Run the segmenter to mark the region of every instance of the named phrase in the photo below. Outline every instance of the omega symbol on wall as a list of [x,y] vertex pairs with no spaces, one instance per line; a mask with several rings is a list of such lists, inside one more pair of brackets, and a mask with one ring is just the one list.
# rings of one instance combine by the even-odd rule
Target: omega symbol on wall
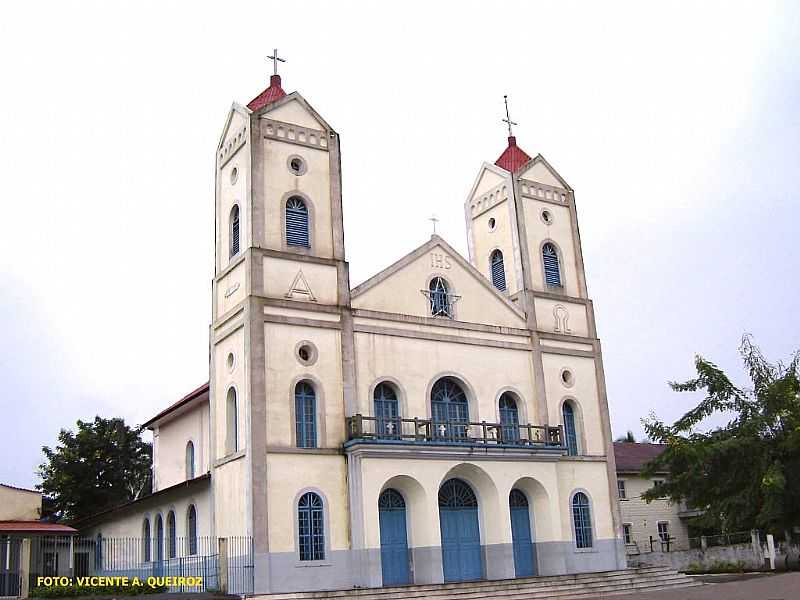
[[446,254],[432,252],[430,255],[431,267],[441,269],[448,270],[452,268],[451,257]]
[[562,304],[558,304],[553,307],[554,323],[554,332],[570,334],[571,330],[568,323],[569,319],[569,314],[566,308]]

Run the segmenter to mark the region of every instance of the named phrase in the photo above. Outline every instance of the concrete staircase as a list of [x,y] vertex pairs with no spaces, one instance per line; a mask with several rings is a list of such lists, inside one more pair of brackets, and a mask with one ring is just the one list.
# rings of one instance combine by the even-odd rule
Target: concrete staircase
[[444,600],[475,600],[492,597],[501,600],[528,600],[556,598],[560,600],[602,598],[639,592],[700,586],[700,582],[667,567],[641,567],[625,570],[491,581],[483,581],[392,587],[261,595],[257,596],[257,600],[314,600],[321,599],[356,600],[403,600],[407,599]]

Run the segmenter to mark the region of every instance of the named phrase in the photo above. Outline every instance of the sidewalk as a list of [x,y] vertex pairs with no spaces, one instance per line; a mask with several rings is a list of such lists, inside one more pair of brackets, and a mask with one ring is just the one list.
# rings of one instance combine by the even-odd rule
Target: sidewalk
[[653,592],[636,593],[620,596],[620,600],[800,600],[800,571],[791,573],[760,575],[726,575],[718,578],[711,576],[702,576],[701,580],[705,582],[716,581],[721,583],[708,583],[701,587],[668,590]]

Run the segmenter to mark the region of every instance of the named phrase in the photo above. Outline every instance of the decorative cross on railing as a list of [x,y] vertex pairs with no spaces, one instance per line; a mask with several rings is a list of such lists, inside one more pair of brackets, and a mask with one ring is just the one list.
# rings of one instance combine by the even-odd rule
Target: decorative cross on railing
[[390,422],[388,423],[385,426],[387,434],[392,435],[394,432],[395,427],[394,423]]

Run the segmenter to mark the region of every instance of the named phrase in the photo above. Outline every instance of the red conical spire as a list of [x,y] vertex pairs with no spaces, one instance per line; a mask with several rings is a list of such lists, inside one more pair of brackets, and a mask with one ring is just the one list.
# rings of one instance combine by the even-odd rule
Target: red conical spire
[[251,111],[255,111],[259,110],[265,106],[274,102],[287,95],[281,86],[281,77],[277,74],[273,74],[270,78],[270,86],[250,102],[247,106]]
[[496,161],[495,165],[513,173],[529,162],[532,158],[517,146],[515,136],[508,136],[508,146]]

